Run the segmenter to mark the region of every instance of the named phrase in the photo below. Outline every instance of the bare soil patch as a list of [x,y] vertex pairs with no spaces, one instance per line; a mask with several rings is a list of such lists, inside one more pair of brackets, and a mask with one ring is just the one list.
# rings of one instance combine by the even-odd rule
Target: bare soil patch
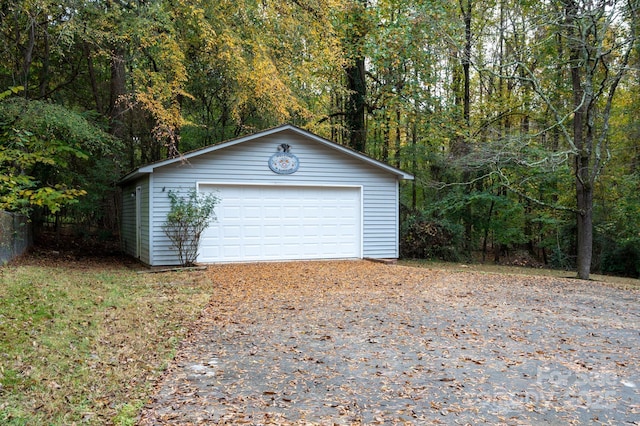
[[212,283],[213,297],[191,336],[185,342],[142,413],[139,424],[579,424],[640,424],[640,313],[638,292],[578,280],[451,271],[357,261],[349,262],[306,262],[211,266],[206,273]]

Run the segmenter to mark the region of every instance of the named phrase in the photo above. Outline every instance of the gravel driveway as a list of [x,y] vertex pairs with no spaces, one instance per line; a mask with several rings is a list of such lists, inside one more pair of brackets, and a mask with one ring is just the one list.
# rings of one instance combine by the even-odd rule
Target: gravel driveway
[[640,293],[577,280],[443,271],[359,261],[341,262],[301,262],[211,266],[206,273],[212,284],[212,302],[157,388],[153,399],[144,409],[139,424],[472,424],[617,424],[640,425]]

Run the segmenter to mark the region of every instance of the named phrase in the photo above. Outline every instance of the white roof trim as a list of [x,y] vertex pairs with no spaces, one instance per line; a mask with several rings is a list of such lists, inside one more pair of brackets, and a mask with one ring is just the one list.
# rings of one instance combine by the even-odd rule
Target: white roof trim
[[189,152],[177,157],[152,163],[141,167],[124,176],[119,183],[123,183],[141,175],[153,173],[154,169],[193,158],[205,154],[239,144],[273,134],[289,130],[309,138],[328,147],[352,156],[373,166],[380,168],[405,180],[414,180],[413,175],[374,159],[349,148],[340,145],[295,126],[289,124],[276,127],[234,139]]

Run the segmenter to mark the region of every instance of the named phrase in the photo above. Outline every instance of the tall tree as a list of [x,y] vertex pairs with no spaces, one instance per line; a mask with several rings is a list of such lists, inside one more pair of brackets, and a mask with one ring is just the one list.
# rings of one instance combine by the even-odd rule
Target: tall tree
[[[610,158],[608,147],[611,112],[619,86],[628,70],[629,59],[638,39],[638,8],[640,4],[637,0],[606,1],[602,0],[589,1],[561,0],[544,5],[538,11],[540,20],[531,20],[530,33],[545,36],[522,46],[526,50],[512,53],[511,60],[520,70],[514,75],[501,74],[503,78],[519,80],[534,91],[540,103],[551,113],[553,120],[549,128],[536,129],[537,136],[560,136],[564,146],[545,151],[530,143],[532,135],[521,135],[517,138],[521,143],[518,153],[512,153],[510,158],[522,167],[532,169],[547,164],[548,170],[555,169],[563,158],[570,159],[574,182],[573,187],[575,196],[573,204],[559,208],[575,211],[576,221],[576,252],[578,278],[589,279],[593,250],[593,215],[595,186]],[[563,68],[570,81],[568,99],[555,83]],[[550,57],[558,66],[537,66],[546,56]],[[542,21],[547,16],[554,16],[553,21]],[[538,62],[525,59],[533,54]]]
[[346,62],[344,68],[346,84],[346,92],[343,106],[345,128],[347,135],[348,145],[353,149],[364,152],[366,148],[367,132],[365,119],[367,110],[366,105],[367,92],[366,71],[366,56],[365,47],[370,25],[368,0],[348,0],[342,18],[343,34],[343,45],[345,50]]
[[632,0],[612,2],[606,1],[580,2],[573,0],[564,0],[564,11],[563,34],[567,39],[571,80],[573,95],[573,124],[571,130],[567,129],[567,141],[570,145],[574,161],[577,216],[577,266],[578,278],[589,279],[593,247],[593,209],[595,184],[608,160],[608,140],[611,109],[619,84],[626,72],[631,52],[635,45],[640,2]]

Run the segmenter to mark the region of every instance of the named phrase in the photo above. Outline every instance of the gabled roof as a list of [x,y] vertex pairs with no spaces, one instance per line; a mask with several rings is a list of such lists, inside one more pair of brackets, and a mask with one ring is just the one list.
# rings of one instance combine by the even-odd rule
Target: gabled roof
[[180,162],[205,154],[270,135],[287,131],[291,131],[306,137],[326,146],[356,158],[368,164],[407,180],[413,180],[413,175],[379,161],[359,152],[326,139],[293,125],[286,124],[252,134],[240,137],[185,153],[183,155],[173,158],[159,161],[145,165],[131,172],[122,178],[118,183],[121,184],[134,179],[142,175],[153,173],[154,169]]

